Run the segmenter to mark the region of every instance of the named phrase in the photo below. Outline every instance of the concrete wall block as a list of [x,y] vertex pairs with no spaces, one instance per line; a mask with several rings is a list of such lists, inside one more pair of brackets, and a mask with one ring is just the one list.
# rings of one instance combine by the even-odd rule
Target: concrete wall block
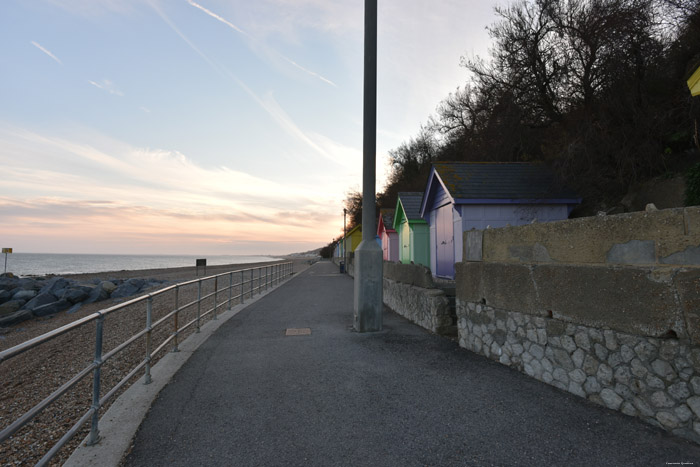
[[463,233],[464,241],[464,261],[482,261],[483,251],[483,230],[470,230]]
[[538,304],[537,290],[531,276],[531,266],[514,264],[494,263],[465,263],[458,264],[456,280],[457,296],[464,301],[483,302],[490,306],[507,310],[516,310],[531,314],[546,315],[546,311]]
[[633,240],[622,244],[614,244],[609,250],[606,258],[606,262],[612,264],[652,264],[656,262],[656,253],[655,242],[652,240]]
[[678,294],[681,309],[686,322],[688,335],[692,343],[696,345],[700,345],[700,270],[695,269],[678,272],[673,279],[673,283]]
[[638,335],[659,337],[668,335],[670,330],[680,337],[687,336],[682,314],[676,302],[673,284],[666,280],[660,280],[658,275],[654,275],[652,268],[613,268],[606,266],[565,265],[542,265],[533,268],[533,277],[539,294],[540,306],[552,311],[553,315],[565,321],[598,328],[607,328]]
[[430,270],[425,266],[418,264],[406,264],[391,262],[384,262],[384,267],[383,271],[384,277],[393,281],[416,286],[428,289],[435,287]]
[[683,211],[687,233],[687,234],[691,236],[695,236],[700,235],[700,206],[692,206],[690,207],[683,208]]
[[552,262],[567,263],[583,263],[602,264],[607,262],[609,251],[617,245],[624,245],[631,241],[651,241],[656,242],[658,256],[664,257],[683,251],[690,246],[700,246],[700,213],[696,210],[679,208],[648,212],[637,212],[611,216],[591,217],[552,222],[537,223],[524,226],[489,229],[484,232],[483,245],[483,260],[495,262],[531,262],[530,257],[535,258],[535,245],[539,244],[540,257],[538,261],[542,261],[542,252],[546,251]]

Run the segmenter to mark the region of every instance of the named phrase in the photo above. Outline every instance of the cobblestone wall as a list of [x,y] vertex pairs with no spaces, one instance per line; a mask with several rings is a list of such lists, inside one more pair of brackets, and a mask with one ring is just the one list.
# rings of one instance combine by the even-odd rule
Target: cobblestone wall
[[653,338],[634,335],[606,328],[602,329],[569,323],[557,319],[498,309],[483,304],[461,300],[458,296],[457,307],[459,342],[460,346],[521,371],[534,378],[609,408],[643,419],[648,422],[700,443],[700,347],[691,345],[687,340]]
[[452,319],[449,300],[444,291],[439,289],[430,289],[391,280],[384,277],[383,302],[395,312],[426,329],[437,334],[443,334],[448,333],[452,325]]

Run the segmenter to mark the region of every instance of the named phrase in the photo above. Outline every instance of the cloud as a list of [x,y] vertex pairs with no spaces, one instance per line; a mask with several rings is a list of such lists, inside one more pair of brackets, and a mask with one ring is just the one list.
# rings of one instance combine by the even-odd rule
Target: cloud
[[109,93],[115,95],[120,96],[124,96],[124,93],[116,88],[114,85],[114,83],[107,79],[103,79],[100,83],[91,80],[87,81],[92,85]]
[[[154,4],[152,4],[153,8],[162,19],[199,55],[214,69],[218,72],[230,78],[256,102],[260,107],[266,111],[281,128],[291,136],[305,144],[312,149],[318,154],[341,165],[350,165],[347,159],[337,157],[334,152],[329,152],[307,135],[281,107],[270,92],[263,98],[259,97],[250,87],[229,70],[217,64],[192,43],[162,11]],[[327,143],[331,140],[327,139],[323,142]]]
[[336,234],[339,200],[335,199],[332,188],[302,186],[293,182],[280,184],[225,167],[201,167],[182,153],[160,149],[138,148],[103,137],[81,135],[90,142],[45,135],[27,130],[0,126],[0,146],[4,148],[0,156],[5,181],[0,187],[0,236],[21,246],[33,242],[35,246],[24,246],[26,252],[57,242],[49,251],[79,251],[82,245],[94,247],[96,252],[145,252],[178,253],[177,244],[185,239],[195,245],[226,245],[261,242],[284,244],[287,240],[321,246]]
[[35,41],[31,41],[30,43],[58,63],[62,65],[62,64],[61,60],[56,57],[55,55],[45,48],[36,42]]
[[[282,59],[298,69],[332,86],[337,87],[335,83],[321,75],[302,66],[293,60],[282,54],[269,46],[265,45],[263,48],[265,49],[273,55]],[[208,15],[220,22],[221,22],[242,35],[249,39],[254,40],[254,38],[240,28],[221,16],[211,11],[192,0],[187,0],[188,4],[199,9]]]
[[313,76],[335,87],[337,87],[337,85],[332,81],[326,78],[319,74],[305,68],[298,64],[292,60],[284,56],[282,56],[282,58],[297,68],[312,76]]
[[236,31],[241,34],[247,37],[251,37],[247,33],[230,22],[224,18],[214,13],[206,8],[195,2],[191,0],[186,1],[192,6],[199,9],[208,15],[223,23]]

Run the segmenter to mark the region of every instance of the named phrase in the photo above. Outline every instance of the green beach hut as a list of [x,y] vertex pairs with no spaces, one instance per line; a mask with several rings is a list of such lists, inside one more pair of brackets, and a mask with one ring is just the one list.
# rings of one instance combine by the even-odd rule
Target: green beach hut
[[399,242],[399,258],[401,263],[406,264],[414,263],[430,267],[429,231],[429,227],[427,223],[420,215],[420,210],[423,194],[422,192],[399,192],[395,213],[393,226],[398,234]]

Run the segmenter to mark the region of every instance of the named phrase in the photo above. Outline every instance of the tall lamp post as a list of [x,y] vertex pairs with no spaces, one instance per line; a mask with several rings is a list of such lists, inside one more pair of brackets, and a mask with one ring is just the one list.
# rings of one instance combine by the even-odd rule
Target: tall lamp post
[[343,272],[347,274],[347,269],[348,265],[347,265],[346,244],[346,234],[347,236],[346,227],[346,219],[347,209],[343,208],[344,214],[344,225],[343,248]]
[[380,331],[382,327],[383,289],[382,250],[374,238],[376,232],[375,197],[376,169],[376,133],[377,59],[377,0],[365,0],[364,67],[363,128],[363,188],[362,241],[355,251],[354,306],[354,329],[358,332]]

